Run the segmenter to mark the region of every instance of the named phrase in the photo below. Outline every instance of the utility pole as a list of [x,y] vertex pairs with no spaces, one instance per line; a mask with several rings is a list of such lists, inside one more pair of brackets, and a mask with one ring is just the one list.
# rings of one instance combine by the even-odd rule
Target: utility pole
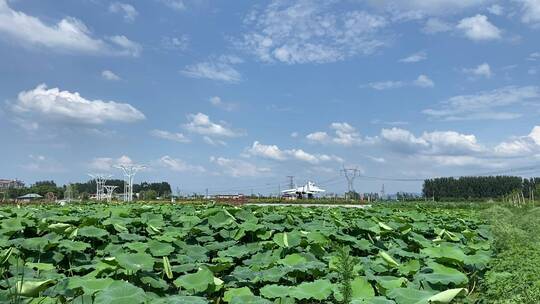
[[347,193],[349,194],[353,192],[354,190],[354,182],[355,178],[359,176],[359,170],[357,167],[353,168],[346,168],[344,165],[343,168],[341,171],[345,177],[347,181],[348,191]]

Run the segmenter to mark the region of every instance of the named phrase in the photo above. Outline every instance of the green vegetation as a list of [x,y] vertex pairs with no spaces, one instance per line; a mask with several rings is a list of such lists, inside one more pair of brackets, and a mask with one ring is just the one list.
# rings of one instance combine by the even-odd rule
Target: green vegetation
[[482,293],[486,303],[514,304],[533,304],[540,303],[540,207],[516,208],[493,207],[485,212],[492,222],[492,230],[494,237],[496,256],[491,263],[491,270],[487,273]]
[[398,208],[379,206],[369,209],[274,207],[153,204],[133,204],[129,205],[97,205],[0,207],[0,270],[3,278],[0,284],[0,302],[7,303],[195,303],[376,303],[420,304],[465,301],[483,276],[490,258],[492,245],[488,226],[469,210],[455,209]]
[[534,178],[529,179],[516,176],[473,176],[469,177],[462,177],[458,178],[448,177],[429,179],[424,182],[423,189],[423,196],[428,199],[433,199],[437,201],[468,201],[475,200],[484,201],[488,199],[501,200],[512,193],[517,192],[526,199],[534,200],[535,197],[540,197],[540,178]]

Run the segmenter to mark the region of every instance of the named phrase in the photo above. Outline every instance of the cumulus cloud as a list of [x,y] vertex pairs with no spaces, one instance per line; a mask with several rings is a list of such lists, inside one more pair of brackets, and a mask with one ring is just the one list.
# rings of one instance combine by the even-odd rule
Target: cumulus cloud
[[372,5],[386,10],[392,12],[397,15],[405,15],[422,17],[432,15],[446,15],[460,12],[477,7],[487,2],[489,0],[439,0],[435,1],[415,0],[406,1],[398,0],[369,0],[368,3],[372,4]]
[[424,88],[430,88],[435,86],[434,82],[427,75],[421,74],[413,81],[395,81],[391,80],[387,81],[372,82],[361,86],[361,87],[366,88],[370,88],[376,90],[387,90],[396,89],[409,86],[414,86]]
[[[91,32],[82,21],[71,17],[67,17],[52,25],[47,24],[38,18],[12,9],[6,0],[0,0],[0,35],[3,35],[26,46],[37,46],[46,48],[52,51],[78,53],[119,55],[138,56],[141,50],[141,46],[131,41],[124,36],[119,36],[107,37],[102,39],[93,37]],[[134,48],[138,49],[134,53]]]
[[522,105],[528,102],[537,102],[540,98],[540,88],[536,86],[527,86],[523,87],[509,86],[490,91],[485,91],[474,94],[466,95],[459,95],[440,102],[441,107],[438,109],[424,109],[423,113],[434,118],[445,120],[472,120],[481,119],[502,120],[519,118],[521,114],[504,110],[510,106],[517,106]]
[[494,4],[487,8],[488,12],[489,12],[494,15],[499,16],[503,15],[504,11],[504,9],[501,5],[497,4]]
[[214,96],[209,99],[210,103],[214,106],[222,109],[229,112],[235,110],[237,106],[235,103],[226,102],[222,100],[219,96]]
[[338,157],[333,155],[319,154],[312,154],[305,151],[301,149],[292,149],[284,150],[280,149],[277,145],[265,145],[255,141],[251,147],[247,149],[247,153],[250,155],[280,161],[291,160],[297,160],[307,162],[313,164],[317,164],[321,162],[333,161],[342,162],[343,160]]
[[221,56],[217,58],[211,58],[207,61],[201,62],[186,66],[181,72],[184,75],[191,78],[203,79],[207,79],[225,82],[228,83],[239,83],[242,79],[242,75],[234,67],[234,65],[242,62],[240,58],[232,56]]
[[104,171],[112,171],[116,165],[129,165],[133,164],[133,162],[131,158],[125,155],[121,156],[117,158],[105,157],[98,157],[91,160],[89,164],[89,168],[93,170]]
[[121,80],[121,77],[120,77],[113,72],[109,70],[103,70],[101,74],[104,79],[111,81],[117,81]]
[[434,87],[435,84],[434,83],[427,75],[422,75],[424,74],[420,75],[417,78],[413,83],[416,86],[424,88],[429,88]]
[[225,174],[229,175],[233,177],[256,177],[271,171],[268,167],[260,167],[256,165],[249,162],[243,160],[231,159],[223,157],[211,157],[210,161],[220,167],[224,170]]
[[421,51],[416,53],[415,53],[408,56],[399,60],[399,62],[406,63],[414,63],[422,61],[427,59],[427,54],[425,51]]
[[125,123],[134,122],[145,119],[144,114],[129,104],[112,101],[92,100],[86,99],[76,92],[62,91],[57,88],[52,88],[48,89],[44,83],[32,90],[20,92],[16,101],[11,106],[12,111],[21,117],[29,120],[43,122],[47,121],[97,125],[109,122],[121,122]]
[[190,139],[185,136],[184,134],[180,133],[169,132],[169,131],[155,129],[150,132],[151,135],[155,137],[171,141],[182,143],[186,143],[190,142]]
[[486,15],[477,14],[475,16],[462,19],[457,25],[457,29],[463,32],[466,37],[474,41],[479,41],[496,40],[501,38],[501,30],[491,23],[490,23]]
[[481,77],[490,78],[493,74],[490,65],[486,63],[483,63],[474,68],[466,68],[462,71],[473,76],[477,77]]
[[426,22],[422,30],[425,34],[434,34],[443,32],[447,32],[452,30],[452,25],[449,23],[438,18],[429,18]]
[[59,162],[53,159],[51,159],[42,155],[37,155],[29,154],[29,160],[25,164],[21,166],[24,170],[43,173],[57,173],[65,171],[65,167]]
[[349,124],[345,122],[333,122],[328,128],[334,133],[331,135],[326,132],[320,131],[314,132],[307,135],[305,138],[314,143],[327,144],[331,143],[344,146],[351,146],[359,144],[363,142],[362,138],[358,132],[354,127]]
[[516,137],[508,141],[503,142],[497,145],[494,149],[495,153],[500,156],[505,157],[523,157],[528,155],[540,153],[540,126],[535,126],[528,135],[524,136]]
[[160,166],[176,172],[194,172],[203,173],[207,171],[204,167],[197,165],[191,165],[180,159],[174,158],[170,156],[166,155],[162,157],[156,162],[160,165]]
[[186,4],[185,6],[184,0],[156,0],[159,2],[174,10],[178,11],[182,11],[186,9]]
[[109,10],[111,13],[115,13],[122,14],[125,22],[133,22],[139,14],[137,10],[132,5],[125,3],[118,2],[114,2],[109,5]]
[[339,61],[352,56],[370,54],[386,44],[380,31],[388,25],[384,17],[357,10],[343,10],[333,1],[296,0],[292,1],[275,0],[270,2],[266,8],[252,11],[244,21],[251,30],[244,34],[238,43],[239,47],[249,53],[254,55],[260,60],[266,62],[281,62],[289,64],[308,63],[323,63]]
[[368,87],[377,90],[386,90],[400,88],[406,85],[407,84],[402,81],[394,81],[388,80],[390,81],[386,81],[372,82],[365,85],[362,87]]
[[522,4],[522,14],[521,21],[524,23],[529,24],[534,26],[538,26],[540,23],[540,1],[536,0],[519,0]]
[[224,125],[216,123],[211,121],[208,115],[201,113],[191,114],[187,115],[188,123],[183,125],[188,131],[202,135],[208,136],[223,137],[236,137],[244,135],[244,133],[240,131],[236,131]]
[[453,131],[443,131],[425,132],[420,136],[416,136],[411,132],[407,130],[394,127],[390,129],[382,129],[380,137],[382,143],[393,151],[402,154],[432,156],[444,157],[445,156],[469,156],[478,154],[486,149],[478,143],[476,136],[472,135],[463,134]]

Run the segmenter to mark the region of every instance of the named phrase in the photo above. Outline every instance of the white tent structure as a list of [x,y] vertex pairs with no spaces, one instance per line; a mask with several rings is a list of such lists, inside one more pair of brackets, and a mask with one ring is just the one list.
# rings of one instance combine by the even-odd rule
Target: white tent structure
[[312,198],[317,194],[327,191],[316,186],[313,182],[309,181],[308,181],[306,185],[300,187],[284,190],[282,192],[283,195],[290,196],[294,196],[298,198],[302,198],[307,195],[307,198]]

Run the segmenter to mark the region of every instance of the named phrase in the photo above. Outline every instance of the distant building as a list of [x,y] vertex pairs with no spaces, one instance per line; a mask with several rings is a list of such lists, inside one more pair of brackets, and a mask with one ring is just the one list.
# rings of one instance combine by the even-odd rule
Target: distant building
[[25,202],[31,202],[29,201],[40,199],[44,197],[38,194],[32,193],[30,194],[28,194],[21,196],[18,197],[17,200]]
[[0,179],[0,191],[11,189],[17,189],[22,188],[25,186],[23,182],[19,180],[15,179],[16,180]]

